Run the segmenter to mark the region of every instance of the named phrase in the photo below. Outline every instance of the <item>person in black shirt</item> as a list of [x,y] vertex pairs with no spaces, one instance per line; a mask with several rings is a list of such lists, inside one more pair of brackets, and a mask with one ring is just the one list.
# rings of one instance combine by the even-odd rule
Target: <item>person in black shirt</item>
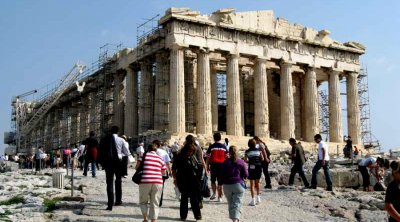
[[[250,139],[248,142],[249,149],[246,150],[245,155],[245,160],[248,164],[248,178],[250,181],[250,188],[252,199],[250,203],[249,204],[250,206],[254,206],[260,203],[261,202],[259,185],[262,172],[262,167],[261,163],[264,159],[262,154],[260,150],[256,148],[256,142],[254,139]],[[257,192],[257,196],[256,198],[255,191]]]
[[391,222],[400,221],[400,161],[393,161],[390,165],[390,166],[392,170],[393,181],[389,184],[386,191],[385,202],[385,210],[388,212],[389,216],[389,222]]
[[289,138],[289,142],[292,147],[292,151],[291,155],[293,164],[294,164],[292,168],[291,167],[291,171],[289,179],[289,185],[293,185],[294,181],[295,174],[298,172],[303,182],[305,187],[309,187],[309,184],[305,175],[304,171],[303,166],[305,162],[305,156],[303,147],[299,144],[298,144],[294,138]]

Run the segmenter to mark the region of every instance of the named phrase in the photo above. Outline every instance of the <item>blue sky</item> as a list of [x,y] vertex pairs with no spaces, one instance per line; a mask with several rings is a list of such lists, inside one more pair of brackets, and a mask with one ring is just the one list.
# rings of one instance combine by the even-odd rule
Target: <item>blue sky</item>
[[[400,80],[400,58],[398,41],[400,34],[400,2],[396,0],[379,1],[347,0],[324,1],[320,0],[299,1],[275,0],[209,0],[187,1],[180,0],[116,1],[93,0],[81,1],[76,0],[64,1],[46,0],[22,1],[2,1],[0,11],[0,133],[10,129],[11,97],[33,89],[39,88],[57,79],[69,70],[75,62],[80,61],[89,65],[98,57],[99,47],[107,43],[121,43],[126,47],[134,47],[136,40],[136,27],[146,19],[163,12],[170,7],[188,7],[199,11],[203,14],[208,14],[220,8],[235,8],[239,11],[274,9],[275,17],[287,18],[291,23],[299,23],[317,29],[327,29],[331,31],[331,37],[342,42],[357,41],[367,46],[367,51],[361,60],[368,67],[369,79],[372,129],[374,134],[381,142],[384,149],[400,147],[400,127],[399,114],[400,106],[398,92]],[[5,146],[0,143],[0,154]]]

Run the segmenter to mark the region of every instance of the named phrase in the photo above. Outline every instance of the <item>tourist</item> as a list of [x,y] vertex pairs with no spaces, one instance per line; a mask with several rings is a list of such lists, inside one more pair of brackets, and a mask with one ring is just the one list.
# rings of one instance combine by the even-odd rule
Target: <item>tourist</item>
[[353,148],[352,144],[352,140],[350,136],[348,136],[346,141],[346,145],[343,150],[344,156],[346,158],[351,158],[351,152]]
[[172,159],[173,160],[177,155],[180,149],[180,145],[176,140],[173,145],[171,147],[171,156],[170,156]]
[[322,142],[322,137],[319,133],[314,136],[314,140],[318,145],[318,159],[312,171],[312,175],[311,188],[316,189],[317,185],[317,175],[320,169],[323,168],[327,186],[326,190],[328,191],[332,191],[332,182],[330,173],[329,168],[329,159],[330,161],[329,154],[328,146],[323,140]]
[[68,167],[69,169],[70,163],[71,153],[71,149],[69,148],[64,148],[63,151],[63,163],[67,169]]
[[157,155],[161,157],[161,158],[164,162],[166,166],[167,172],[166,176],[167,175],[171,175],[172,172],[170,164],[171,160],[169,155],[166,150],[164,150],[161,146],[161,142],[159,140],[155,140],[152,142],[152,146],[155,146]]
[[271,162],[270,156],[271,154],[267,146],[258,136],[257,136],[252,137],[256,140],[256,148],[260,149],[262,156],[263,154],[263,159],[264,159],[261,164],[262,164],[262,169],[265,179],[265,184],[267,184],[263,187],[270,190],[272,188],[270,175],[269,174],[269,165]]
[[[208,176],[207,170],[205,170],[206,163],[204,157],[204,153],[202,148],[200,145],[199,141],[195,140],[197,139],[191,135],[188,135],[186,138],[186,143],[191,143],[195,145],[196,146],[196,150],[195,155],[198,163],[197,170],[196,174],[199,181],[201,181],[203,178],[203,171],[205,176]],[[199,198],[200,206],[202,209],[203,205],[203,196],[201,192],[198,194],[200,195]]]
[[235,146],[229,146],[229,158],[223,163],[220,176],[220,180],[223,187],[224,191],[228,204],[229,213],[229,217],[233,222],[237,222],[240,220],[242,201],[243,195],[245,191],[245,181],[248,176],[248,172],[246,168],[245,163],[242,159],[239,158],[238,152],[238,148]]
[[[228,151],[225,145],[221,141],[221,134],[218,132],[213,135],[214,142],[207,150],[207,171],[211,172],[211,182],[213,195],[209,198],[212,200],[216,198],[217,191],[217,187],[216,182],[219,177],[219,175],[221,172],[221,168],[222,164],[225,160],[226,155]],[[222,198],[223,194],[222,190],[222,186],[218,180],[218,201],[222,203]]]
[[96,132],[92,131],[89,133],[89,137],[82,143],[85,145],[85,151],[84,170],[83,175],[86,176],[87,176],[87,174],[89,163],[91,164],[92,177],[96,177],[97,149],[99,146],[97,139],[95,137],[95,133]]
[[291,157],[293,165],[289,178],[289,186],[293,185],[294,181],[295,173],[299,173],[305,187],[309,187],[309,184],[305,175],[303,166],[305,162],[305,155],[303,147],[302,148],[301,144],[298,144],[294,138],[290,138],[289,141],[290,145],[292,146]]
[[[121,171],[123,178],[127,178],[128,174],[128,168],[129,160],[128,155],[124,154],[122,158],[122,164],[121,168],[122,172]],[[127,137],[124,134],[123,136],[122,134],[121,139],[122,137],[125,145],[128,149],[129,151],[129,145]],[[130,156],[130,153],[129,154]]]
[[42,167],[42,158],[44,153],[42,149],[42,146],[39,146],[35,153],[35,171],[40,171]]
[[393,181],[389,183],[389,184],[386,191],[385,202],[385,210],[388,212],[389,216],[389,222],[393,222],[400,221],[400,161],[392,161],[390,165],[392,172]]
[[227,138],[224,139],[225,142],[224,143],[227,149],[229,150],[229,139]]
[[357,146],[354,146],[353,154],[353,158],[356,159],[358,157],[359,153],[359,148],[358,150]]
[[50,167],[53,169],[56,165],[56,159],[55,150],[51,149],[49,152],[50,160]]
[[200,182],[197,176],[198,168],[198,161],[196,157],[196,145],[191,142],[187,142],[179,153],[174,161],[172,170],[174,179],[174,184],[176,184],[179,189],[181,193],[180,212],[180,220],[186,220],[188,212],[188,199],[190,199],[190,202],[193,213],[196,220],[201,220],[200,201]]
[[142,141],[139,145],[139,147],[137,147],[136,151],[137,159],[141,158],[143,155],[145,151],[144,148],[144,144]]
[[[372,191],[372,188],[370,184],[370,172],[372,175],[372,170],[376,172],[373,172],[373,173],[377,178],[378,177],[379,173],[378,175],[379,167],[383,166],[384,161],[382,158],[378,157],[379,158],[371,157],[366,157],[359,162],[358,167],[363,179],[363,191]],[[379,178],[376,180],[379,181]]]
[[83,170],[85,163],[86,147],[83,143],[85,142],[83,140],[82,142],[79,146],[79,152],[80,154],[78,159],[79,163],[79,166],[80,170]]
[[[176,158],[179,152],[180,148],[180,146],[178,142],[174,142],[174,143],[171,147],[170,152],[171,150],[170,155],[170,157],[172,161],[173,162]],[[176,194],[176,199],[180,200],[180,195],[181,195],[179,190],[177,186],[176,187],[176,183],[174,186],[175,196]]]
[[[100,142],[98,153],[98,160],[105,170],[106,176],[108,203],[107,201],[108,206],[105,210],[112,210],[113,206],[117,206],[122,205],[122,197],[121,176],[122,178],[121,169],[121,163],[123,155],[130,155],[129,149],[126,146],[124,140],[120,137],[118,135],[119,128],[116,126],[112,126],[109,134],[102,138]],[[116,200],[114,205],[114,174],[115,176],[115,198]]]
[[260,190],[260,180],[262,172],[262,166],[261,164],[263,160],[263,156],[260,150],[256,148],[256,142],[253,138],[248,141],[248,147],[249,147],[245,152],[245,160],[248,164],[248,178],[250,181],[250,187],[251,195],[252,199],[249,204],[250,206],[254,206],[260,203],[261,203]]
[[[137,162],[136,169],[139,169],[140,164],[144,164],[143,167],[143,172],[139,186],[139,202],[144,221],[148,221],[149,218],[153,222],[157,221],[159,210],[160,195],[162,190],[163,181],[163,177],[166,173],[166,167],[164,161],[158,156],[156,152],[157,148],[150,144],[147,151],[143,155]],[[150,209],[148,206],[149,203]]]

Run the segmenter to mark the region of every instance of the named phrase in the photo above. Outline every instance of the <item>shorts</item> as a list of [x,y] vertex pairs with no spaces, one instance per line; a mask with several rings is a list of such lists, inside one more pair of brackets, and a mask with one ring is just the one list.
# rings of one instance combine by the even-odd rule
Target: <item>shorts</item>
[[[260,165],[253,165],[249,165],[248,174],[249,175],[248,178],[250,180],[259,180],[261,178],[262,172],[262,166]],[[252,166],[254,167],[252,168],[251,166]]]
[[218,180],[218,183],[220,185],[222,181],[219,181],[220,180],[219,178],[221,173],[222,167],[222,163],[211,163],[211,182],[214,183]]

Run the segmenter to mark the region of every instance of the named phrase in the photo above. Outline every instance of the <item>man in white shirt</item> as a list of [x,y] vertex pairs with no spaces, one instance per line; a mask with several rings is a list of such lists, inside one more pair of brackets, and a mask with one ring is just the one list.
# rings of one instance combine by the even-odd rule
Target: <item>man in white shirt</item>
[[[112,210],[113,206],[118,206],[122,204],[122,189],[121,185],[122,169],[122,158],[125,154],[126,156],[130,155],[130,151],[125,142],[122,138],[118,136],[119,128],[116,126],[112,126],[109,134],[101,139],[98,152],[98,160],[103,166],[105,170],[106,176],[107,191],[108,201],[108,206],[106,210]],[[116,201],[114,203],[114,174],[115,176],[115,197]]]
[[316,134],[314,137],[314,141],[318,144],[318,159],[312,171],[312,175],[311,188],[316,189],[317,185],[317,177],[318,171],[322,168],[323,168],[327,186],[326,190],[328,191],[332,191],[332,182],[329,169],[329,153],[328,146],[323,140],[322,142],[322,138],[320,134]]
[[140,143],[139,148],[138,146],[136,150],[137,158],[137,159],[141,158],[143,155],[145,151],[144,150],[144,143],[142,143],[144,142]]

